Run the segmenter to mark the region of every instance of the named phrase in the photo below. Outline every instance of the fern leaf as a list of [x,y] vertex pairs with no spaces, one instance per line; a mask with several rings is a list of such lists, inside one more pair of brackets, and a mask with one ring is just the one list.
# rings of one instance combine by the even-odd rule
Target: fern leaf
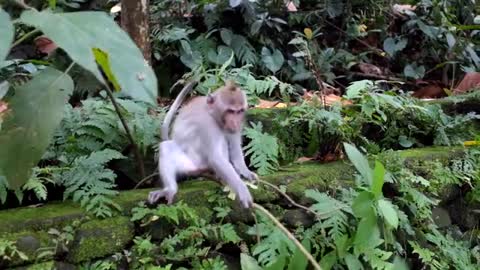
[[245,129],[245,134],[251,141],[243,148],[246,150],[245,154],[246,156],[250,155],[250,161],[253,166],[258,169],[258,174],[263,175],[268,174],[276,169],[278,165],[278,154],[279,148],[277,138],[273,136],[266,133],[262,133],[262,125],[259,121],[257,124],[251,123],[252,127]]
[[3,175],[0,174],[0,200],[3,205],[6,201],[8,193],[8,183],[6,179]]

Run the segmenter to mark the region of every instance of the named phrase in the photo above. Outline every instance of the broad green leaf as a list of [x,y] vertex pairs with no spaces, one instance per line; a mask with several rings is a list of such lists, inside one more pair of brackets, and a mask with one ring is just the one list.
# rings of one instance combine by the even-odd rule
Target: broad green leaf
[[332,268],[336,263],[337,262],[337,258],[335,250],[333,250],[328,253],[321,258],[320,265],[322,269],[323,270],[328,270]]
[[115,76],[112,72],[108,54],[100,49],[96,48],[92,48],[93,51],[95,59],[100,67],[101,67],[107,78],[113,85],[115,91],[120,91],[121,88]]
[[244,270],[262,270],[262,269],[258,264],[256,260],[252,257],[244,253],[241,253],[240,255],[240,259],[241,269]]
[[193,53],[191,54],[182,54],[180,57],[180,59],[184,65],[193,70],[194,69],[202,65],[203,63],[203,58],[201,53],[197,51],[193,51]]
[[238,6],[242,3],[242,0],[229,0],[230,7],[234,8]]
[[388,53],[390,56],[394,56],[395,52],[395,39],[390,37],[389,37],[385,39],[383,43],[383,47],[384,51]]
[[399,219],[397,213],[394,208],[391,202],[384,199],[380,199],[378,202],[378,207],[382,215],[387,223],[392,227],[396,229],[397,228],[399,223]]
[[381,194],[382,196],[382,189],[384,182],[385,173],[385,169],[382,163],[377,160],[375,162],[374,175],[371,190],[375,197],[378,198]]
[[207,56],[209,61],[210,61],[217,65],[222,65],[226,63],[229,59],[233,53],[232,49],[226,46],[221,45],[217,48],[217,52],[213,49],[209,51]]
[[179,41],[181,42],[180,43],[182,48],[184,52],[188,54],[192,54],[193,52],[189,42],[183,39]]
[[341,237],[334,239],[334,240],[336,247],[337,252],[339,259],[340,259],[344,258],[347,251],[349,247],[349,238],[347,234],[343,234]]
[[403,258],[398,256],[395,256],[393,263],[393,269],[396,270],[409,270],[409,268],[407,264]]
[[280,70],[284,62],[284,58],[282,54],[278,49],[274,49],[273,54],[268,48],[264,47],[263,46],[261,54],[262,56],[262,61],[267,68],[273,73],[275,73]]
[[369,216],[373,212],[374,202],[374,197],[372,193],[367,191],[362,191],[364,192],[359,193],[352,203],[352,209],[355,216],[359,218]]
[[226,44],[230,46],[233,38],[233,33],[228,29],[222,29],[220,32],[220,34],[222,41]]
[[0,83],[0,100],[6,95],[9,89],[10,85],[8,82],[9,81],[5,81]]
[[383,47],[384,51],[388,53],[389,55],[393,57],[396,53],[402,50],[406,47],[407,43],[407,39],[401,39],[399,40],[395,38],[394,38],[389,37],[384,40]]
[[[69,76],[59,71],[52,68],[47,68],[34,76],[32,80],[16,89],[15,94],[12,98],[9,103],[12,113],[5,118],[0,133],[0,168],[12,188],[17,188],[23,185],[27,181],[31,174],[32,167],[36,166],[44,153],[50,142],[55,129],[63,117],[64,108],[66,100],[73,90],[73,81]],[[11,158],[13,153],[16,158]]]
[[227,68],[229,66],[230,66],[233,61],[234,57],[234,53],[235,52],[231,51],[231,54],[229,58],[221,67],[219,71],[219,74],[223,74]]
[[[301,252],[299,248],[297,247],[294,252],[289,264],[288,269],[289,270],[305,270],[308,264],[308,261],[305,255]],[[309,253],[311,249],[311,244],[310,239],[306,238],[302,241],[302,244]]]
[[10,50],[10,47],[13,41],[14,35],[14,28],[10,19],[10,18],[9,14],[2,9],[0,7],[0,59],[0,63],[3,62],[7,55]]
[[157,80],[151,67],[146,63],[140,50],[125,31],[123,31],[105,12],[89,12],[53,13],[48,10],[40,11],[28,10],[21,13],[20,22],[37,27],[60,47],[77,63],[91,72],[99,81],[104,82],[101,72],[98,68],[92,48],[97,48],[108,54],[111,71],[122,88],[123,93],[135,99],[155,104],[155,98],[157,94]]
[[293,38],[288,44],[292,45],[296,45],[305,44],[305,41],[300,37],[295,37],[297,38]]
[[439,27],[431,26],[427,25],[421,21],[419,20],[417,20],[417,24],[422,32],[429,37],[433,39],[436,39],[439,32]]
[[399,143],[402,147],[409,148],[412,146],[414,142],[409,138],[404,135],[400,135],[399,138]]
[[49,5],[50,9],[54,10],[56,7],[56,2],[58,1],[54,0],[48,0]]
[[257,20],[251,25],[250,30],[251,35],[257,35],[260,30],[263,23],[263,21],[261,20]]
[[349,159],[363,178],[365,182],[366,183],[370,186],[372,182],[372,172],[367,159],[355,146],[348,143],[344,143],[344,145],[345,151]]
[[362,81],[357,81],[353,82],[347,87],[345,97],[349,99],[360,97],[362,93],[363,92],[373,87],[373,82],[370,80],[360,80]]
[[404,76],[409,77],[415,79],[420,79],[424,77],[425,73],[425,68],[422,64],[422,66],[416,66],[415,64],[411,65],[410,64],[404,67]]
[[371,214],[361,219],[358,225],[357,230],[355,236],[354,244],[360,247],[373,247],[377,246],[380,239],[380,232],[377,223],[376,217],[372,210]]
[[286,258],[285,254],[282,254],[278,256],[275,262],[268,266],[263,268],[265,270],[284,270],[286,262]]
[[345,256],[345,262],[348,268],[348,270],[362,270],[364,269],[362,264],[358,258],[353,255],[349,253]]
[[447,43],[450,49],[452,49],[454,46],[456,42],[456,40],[454,36],[453,37],[452,33],[448,32],[447,31],[446,36]]

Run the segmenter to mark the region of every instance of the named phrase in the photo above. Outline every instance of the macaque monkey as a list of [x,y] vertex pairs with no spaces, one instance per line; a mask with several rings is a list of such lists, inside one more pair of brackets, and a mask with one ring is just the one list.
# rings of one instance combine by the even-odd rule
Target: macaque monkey
[[245,112],[248,107],[245,92],[229,80],[225,85],[209,95],[196,97],[181,108],[173,126],[172,136],[169,140],[169,126],[175,113],[185,97],[196,84],[192,82],[185,86],[176,99],[165,117],[161,133],[162,141],[159,146],[159,170],[160,178],[163,184],[163,188],[149,193],[148,200],[151,204],[163,197],[171,204],[178,189],[176,176],[182,175],[195,176],[207,171],[213,171],[220,180],[232,188],[244,208],[250,208],[253,204],[253,199],[246,185],[239,176],[242,176],[249,180],[258,180],[257,175],[248,169],[244,160],[241,137]]

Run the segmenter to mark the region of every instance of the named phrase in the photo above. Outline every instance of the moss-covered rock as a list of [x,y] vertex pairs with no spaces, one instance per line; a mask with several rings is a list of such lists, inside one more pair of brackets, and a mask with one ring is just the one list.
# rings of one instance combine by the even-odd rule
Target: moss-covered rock
[[[111,255],[124,249],[133,239],[136,225],[130,221],[131,209],[141,202],[145,201],[149,192],[154,189],[141,189],[121,192],[114,200],[124,209],[111,218],[103,219],[95,218],[88,214],[78,205],[71,202],[61,202],[51,203],[35,208],[25,207],[0,211],[0,238],[12,240],[17,243],[18,248],[29,256],[28,263],[32,263],[39,248],[54,248],[53,236],[48,234],[48,229],[53,228],[60,230],[67,225],[78,224],[74,226],[74,239],[68,246],[66,257],[67,262],[74,264]],[[342,187],[353,185],[353,181],[356,170],[348,161],[339,161],[326,164],[320,164],[312,162],[301,164],[293,164],[282,168],[279,172],[261,177],[265,181],[269,182],[277,186],[285,186],[286,193],[302,204],[310,203],[303,195],[306,189],[316,189],[320,191],[332,190]],[[214,213],[213,207],[216,202],[207,199],[212,191],[221,192],[222,186],[214,180],[197,180],[181,182],[176,200],[184,202],[197,210],[200,216],[210,222]],[[269,187],[260,183],[258,189],[252,190],[256,203],[261,203],[277,216],[283,216],[284,221],[291,226],[298,224],[308,225],[308,216],[291,207],[285,198]],[[452,159],[460,157],[465,152],[463,147],[438,147],[403,151],[399,152],[413,168],[420,169],[427,165],[429,161],[436,160],[447,163]],[[254,236],[247,236],[244,231],[245,223],[253,224],[251,212],[240,209],[237,204],[225,198],[226,202],[232,204],[234,215],[229,215],[228,220],[232,221],[242,237],[254,240]],[[471,212],[457,213],[458,217],[454,216],[455,208],[446,207],[453,221],[460,220],[465,223],[468,229],[478,225],[478,216]],[[11,267],[23,265],[27,262],[15,261],[8,265]],[[44,261],[52,260],[53,256],[45,256]],[[157,222],[154,226],[164,226],[163,222]]]
[[134,237],[134,225],[128,217],[120,216],[103,220],[93,220],[83,223],[75,232],[75,238],[70,246],[67,258],[68,262],[76,263],[102,257],[113,254],[122,250]]

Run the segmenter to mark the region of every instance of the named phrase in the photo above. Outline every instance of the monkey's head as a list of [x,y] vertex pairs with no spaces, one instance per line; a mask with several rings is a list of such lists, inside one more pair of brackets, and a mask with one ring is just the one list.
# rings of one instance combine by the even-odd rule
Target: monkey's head
[[225,85],[213,93],[207,96],[207,103],[211,113],[224,130],[230,133],[237,133],[242,131],[245,112],[248,107],[246,96],[243,90],[238,87],[233,81],[227,81]]

